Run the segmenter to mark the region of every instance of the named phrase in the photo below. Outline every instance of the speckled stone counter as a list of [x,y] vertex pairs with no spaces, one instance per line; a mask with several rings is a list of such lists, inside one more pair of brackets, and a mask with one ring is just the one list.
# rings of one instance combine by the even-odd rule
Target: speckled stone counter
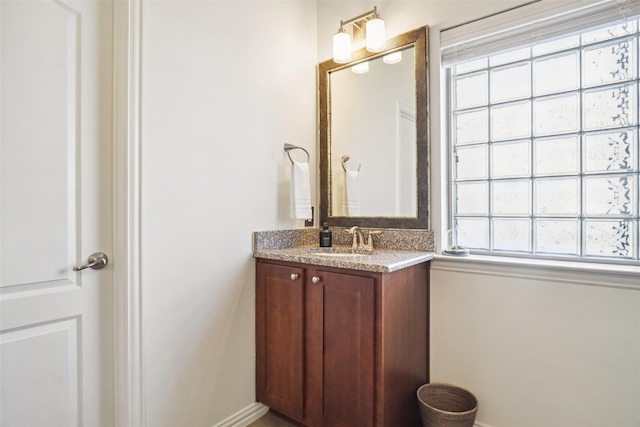
[[[353,236],[349,234],[345,228],[332,228],[333,234],[333,248],[319,248],[319,228],[301,229],[253,232],[253,254],[255,258],[259,258],[365,271],[378,272],[391,272],[424,262],[432,259],[435,251],[435,235],[433,231],[425,230],[376,229],[384,232],[374,236],[374,251],[370,254],[361,253],[349,254]],[[322,252],[344,252],[338,256],[328,256]],[[368,229],[363,229],[366,235]]]

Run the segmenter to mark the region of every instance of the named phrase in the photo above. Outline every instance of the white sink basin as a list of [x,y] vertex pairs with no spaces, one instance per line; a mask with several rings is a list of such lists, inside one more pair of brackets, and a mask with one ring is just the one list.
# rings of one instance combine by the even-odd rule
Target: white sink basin
[[321,252],[313,252],[314,255],[330,257],[352,257],[367,256],[370,254],[354,253],[341,253]]
[[334,257],[355,257],[368,256],[372,253],[354,251],[349,247],[334,247],[330,248],[323,248],[311,249],[308,253],[319,256]]

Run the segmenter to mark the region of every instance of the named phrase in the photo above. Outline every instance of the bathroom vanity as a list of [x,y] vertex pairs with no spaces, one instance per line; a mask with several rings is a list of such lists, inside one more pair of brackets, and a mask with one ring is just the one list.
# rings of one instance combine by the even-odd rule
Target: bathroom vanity
[[379,249],[372,255],[334,256],[323,254],[315,243],[272,249],[253,249],[256,260],[256,364],[257,400],[274,410],[306,426],[420,426],[420,420],[416,398],[416,389],[429,380],[428,352],[429,262],[433,254],[428,251]]
[[[435,248],[433,232],[425,230],[429,225],[428,30],[422,27],[386,41],[385,52],[371,53],[363,49],[353,52],[353,61],[342,65],[329,60],[318,65],[320,204],[320,222],[333,227],[333,242],[338,248],[319,248],[318,228],[254,233],[254,256],[256,260],[256,368],[257,400],[302,425],[310,427],[408,427],[421,425],[416,394],[418,388],[429,381],[429,267]],[[373,253],[349,253],[351,238],[342,227],[356,226],[386,228],[381,234],[375,234]],[[347,165],[358,172],[358,192],[351,202],[359,208],[345,213],[347,189]],[[372,67],[367,79],[355,77],[350,67],[367,62]],[[392,53],[403,56],[403,63],[390,66],[382,57]],[[349,111],[357,111],[366,121],[350,115]],[[355,181],[354,170],[350,170],[350,180]],[[352,100],[359,102],[355,107],[348,104]]]

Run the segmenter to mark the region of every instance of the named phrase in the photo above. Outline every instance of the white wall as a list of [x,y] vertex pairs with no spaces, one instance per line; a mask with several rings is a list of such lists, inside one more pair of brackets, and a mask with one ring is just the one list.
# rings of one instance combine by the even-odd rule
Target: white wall
[[[148,425],[211,426],[254,402],[254,269],[251,254],[251,231],[303,226],[288,218],[289,162],[282,148],[284,141],[304,146],[312,153],[311,169],[316,170],[316,63],[331,57],[331,38],[339,22],[371,9],[374,2],[336,1],[144,1],[142,9],[142,297],[145,398]],[[610,415],[630,421],[623,427],[639,425],[640,377],[640,345],[640,292],[614,288],[589,287],[549,278],[535,280],[503,275],[499,267],[493,272],[478,274],[451,271],[435,260],[432,287],[432,379],[451,381],[469,388],[481,399],[477,421],[493,426],[565,426],[612,425]],[[438,30],[523,3],[519,1],[435,1],[375,2],[387,24],[388,37],[425,25],[430,25],[433,228],[442,232],[446,209],[443,199],[441,132],[439,108],[441,100],[437,42]],[[623,400],[610,401],[606,392],[616,383],[627,393]],[[570,402],[564,392],[573,392]]]
[[[586,279],[592,275],[560,274],[555,271],[504,267],[494,263],[484,268],[467,264],[452,265],[443,259],[433,261],[431,301],[431,377],[433,381],[450,382],[469,389],[480,399],[477,423],[494,427],[573,427],[596,426],[621,427],[640,426],[640,290],[636,279],[626,279],[627,287],[609,287],[621,281],[617,276],[601,275],[595,280]],[[374,3],[386,23],[388,37],[425,25],[430,25],[430,77],[432,185],[432,226],[441,235],[446,229],[446,183],[441,177],[446,174],[446,139],[443,135],[442,116],[442,77],[438,57],[438,39],[440,30],[525,3],[521,1],[388,1],[379,2],[323,1],[318,3],[318,62],[331,57],[331,37],[341,21],[372,9]]]
[[316,51],[315,2],[179,1],[143,1],[142,9],[142,265],[143,369],[147,426],[211,426],[255,402],[254,337],[254,262],[251,252],[251,233],[256,230],[303,227],[302,221],[289,220],[289,182],[290,164],[282,145],[287,142],[302,146],[312,153],[311,171],[316,169]]
[[[503,268],[467,262],[441,260],[435,262],[432,270],[431,313],[431,381],[456,384],[471,390],[479,400],[478,421],[490,426],[539,427],[585,427],[590,426],[631,427],[640,425],[640,289],[637,278],[597,277],[593,274],[558,275],[553,280],[540,278],[549,273],[520,266],[516,268]],[[620,286],[630,286],[636,289],[625,289]]]

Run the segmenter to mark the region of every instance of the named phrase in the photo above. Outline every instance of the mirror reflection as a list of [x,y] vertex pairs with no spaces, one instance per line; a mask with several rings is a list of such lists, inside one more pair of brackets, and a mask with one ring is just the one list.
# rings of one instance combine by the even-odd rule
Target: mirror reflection
[[[415,48],[411,46],[388,55],[329,73],[330,84],[331,156],[331,216],[369,217],[384,216],[417,217],[416,168],[416,147]],[[369,69],[359,73],[356,67],[365,64]]]
[[[387,40],[387,50],[380,53],[369,53],[364,48],[352,53],[353,61],[347,64],[338,64],[331,59],[319,64],[320,199],[320,221],[336,226],[351,226],[399,228],[429,228],[429,144],[428,121],[428,27],[422,27]],[[401,61],[390,61],[390,54],[401,54]],[[355,73],[359,67],[369,68],[366,72]]]

